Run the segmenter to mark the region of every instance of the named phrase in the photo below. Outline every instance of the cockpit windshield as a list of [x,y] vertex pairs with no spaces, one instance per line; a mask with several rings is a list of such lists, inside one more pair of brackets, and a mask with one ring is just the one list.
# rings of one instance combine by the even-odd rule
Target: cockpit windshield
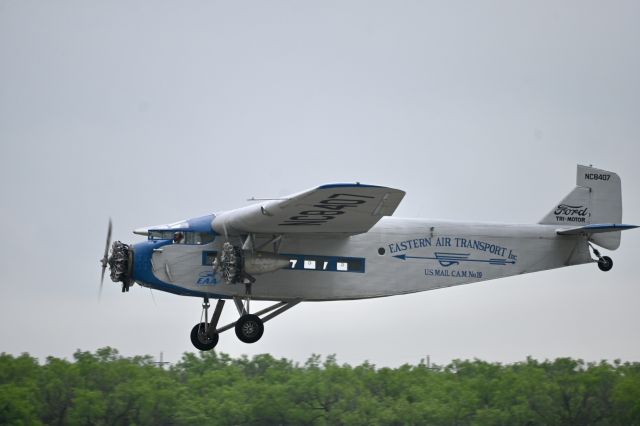
[[200,245],[209,243],[214,240],[214,233],[188,231],[166,230],[150,230],[148,236],[148,240],[173,240],[173,244],[181,244]]

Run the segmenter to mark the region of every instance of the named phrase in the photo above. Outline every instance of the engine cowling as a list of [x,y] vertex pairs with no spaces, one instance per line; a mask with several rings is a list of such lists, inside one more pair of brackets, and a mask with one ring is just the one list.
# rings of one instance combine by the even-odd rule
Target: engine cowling
[[289,259],[279,255],[267,252],[244,250],[240,247],[234,246],[230,242],[225,242],[222,248],[221,255],[214,265],[214,270],[220,270],[226,283],[231,284],[244,282],[244,279],[255,280],[252,276],[276,271],[289,266]]
[[133,283],[131,271],[132,271],[133,259],[133,251],[130,245],[128,245],[119,241],[115,241],[112,246],[111,251],[111,256],[108,258],[108,262],[110,270],[110,277],[113,282],[122,282],[122,292],[130,291],[129,289]]

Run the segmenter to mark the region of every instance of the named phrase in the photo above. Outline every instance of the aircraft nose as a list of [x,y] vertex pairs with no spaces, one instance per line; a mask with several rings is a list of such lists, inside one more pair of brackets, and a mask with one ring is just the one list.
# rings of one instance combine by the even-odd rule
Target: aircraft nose
[[130,266],[130,272],[131,282],[145,283],[143,285],[148,285],[156,281],[156,279],[153,273],[152,260],[154,249],[159,249],[163,246],[172,242],[170,241],[158,241],[148,240],[131,245],[132,256]]

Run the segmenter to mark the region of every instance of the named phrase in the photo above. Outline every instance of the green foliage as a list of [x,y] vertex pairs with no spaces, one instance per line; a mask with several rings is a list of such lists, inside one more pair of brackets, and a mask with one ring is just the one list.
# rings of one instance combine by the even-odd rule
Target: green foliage
[[531,359],[510,366],[476,360],[455,361],[444,367],[427,368],[424,364],[394,368],[378,368],[368,363],[357,366],[339,365],[334,355],[324,358],[314,354],[302,365],[266,354],[235,359],[218,352],[185,353],[181,361],[169,368],[159,368],[149,356],[128,358],[120,356],[114,348],[102,348],[94,353],[77,351],[72,362],[50,357],[42,365],[26,354],[16,357],[0,353],[0,424],[15,425],[86,425],[180,425],[184,424],[245,425],[406,425],[417,424],[440,425],[603,425],[640,425],[640,363],[591,363],[565,358],[541,362]]

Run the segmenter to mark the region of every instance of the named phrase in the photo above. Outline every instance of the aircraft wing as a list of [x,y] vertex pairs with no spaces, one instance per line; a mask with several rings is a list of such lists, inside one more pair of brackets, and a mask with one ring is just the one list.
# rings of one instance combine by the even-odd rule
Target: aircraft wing
[[356,184],[329,184],[301,192],[282,199],[267,201],[222,213],[214,218],[213,227],[216,233],[232,235],[251,233],[260,234],[309,233],[338,233],[352,235],[366,232],[383,217],[393,213],[405,195],[404,191],[392,188],[354,183]]

